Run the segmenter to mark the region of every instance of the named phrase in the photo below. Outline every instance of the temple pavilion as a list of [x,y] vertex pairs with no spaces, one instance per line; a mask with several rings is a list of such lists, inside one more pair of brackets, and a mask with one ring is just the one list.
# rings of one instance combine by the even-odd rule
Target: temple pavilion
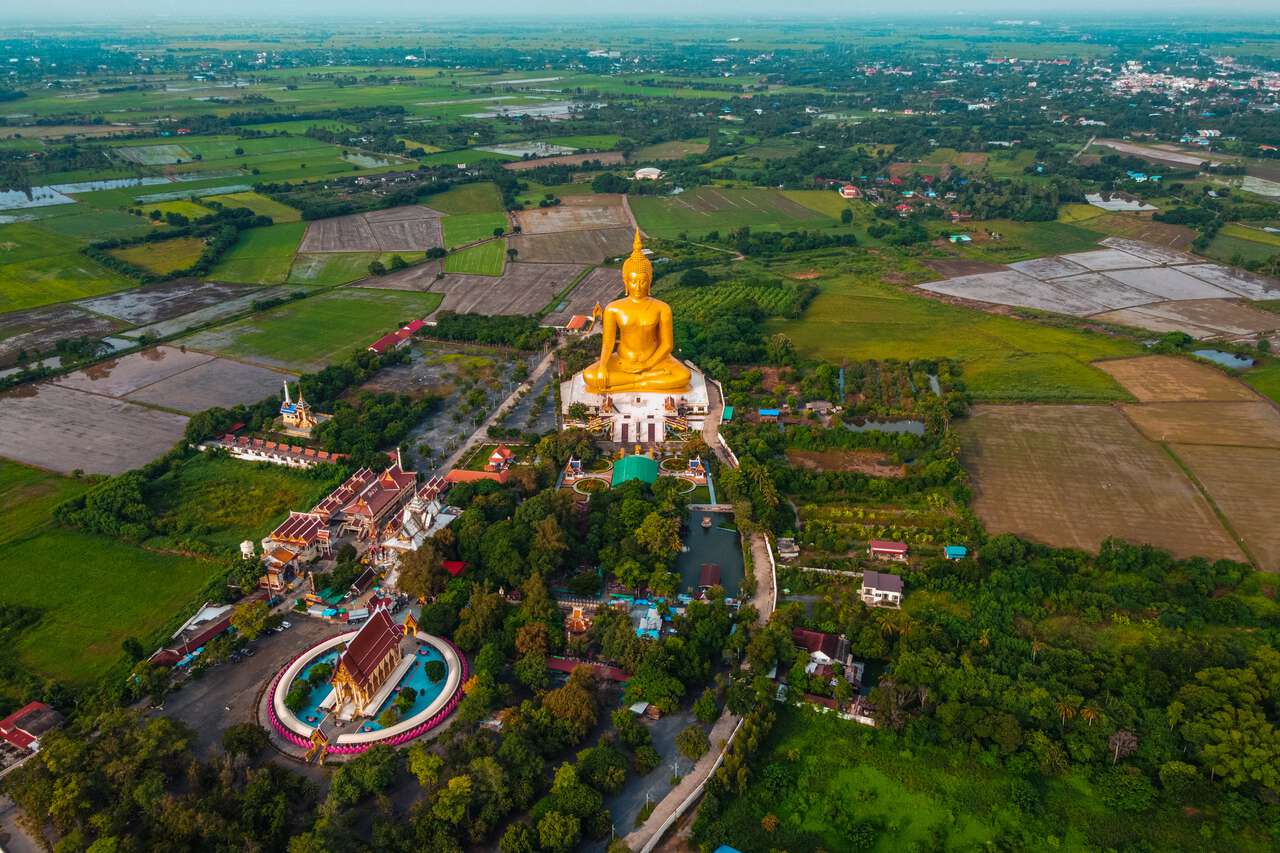
[[331,679],[333,693],[325,703],[332,702],[335,713],[343,720],[374,714],[397,681],[404,658],[400,644],[406,630],[392,620],[385,609],[377,609],[350,642],[338,661]]

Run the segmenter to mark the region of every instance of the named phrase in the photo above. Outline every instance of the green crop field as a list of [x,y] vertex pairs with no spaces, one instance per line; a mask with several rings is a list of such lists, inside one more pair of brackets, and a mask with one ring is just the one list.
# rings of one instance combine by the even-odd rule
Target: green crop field
[[197,219],[212,214],[214,210],[189,200],[176,200],[149,204],[142,207],[143,213],[149,216],[153,210],[163,214],[173,213],[185,216],[191,219]]
[[282,284],[289,276],[295,253],[306,227],[303,222],[273,225],[269,227],[251,229],[242,233],[238,243],[222,257],[209,276],[211,280],[235,283],[262,284]]
[[509,224],[505,213],[495,213],[450,214],[444,218],[442,224],[445,247],[449,249],[479,240],[492,237],[495,229],[507,230]]
[[502,275],[505,267],[507,242],[505,238],[492,240],[448,255],[444,262],[444,272],[449,273],[458,273],[497,276]]
[[658,295],[670,304],[678,323],[683,318],[704,322],[714,319],[726,306],[748,300],[755,303],[768,315],[779,316],[792,309],[800,298],[801,287],[797,283],[747,279],[736,281],[720,282],[713,285],[684,287],[680,286],[661,289]]
[[398,255],[406,261],[412,263],[422,259],[425,254],[420,252],[402,252],[398,253],[322,253],[297,255],[289,272],[288,283],[320,286],[341,285],[370,277],[369,265],[377,259],[390,269],[392,256]]
[[285,223],[296,222],[300,220],[300,213],[295,209],[268,197],[255,192],[243,192],[226,195],[217,195],[205,197],[205,201],[215,201],[232,208],[246,208],[257,214],[271,217],[274,223]]
[[574,135],[548,138],[542,141],[552,144],[584,149],[603,150],[610,150],[616,146],[620,138],[617,134],[601,134],[599,135]]
[[1280,252],[1280,246],[1259,238],[1274,237],[1262,231],[1257,237],[1249,229],[1239,228],[1233,229],[1229,223],[1214,237],[1205,253],[1211,258],[1233,264],[1238,264],[1242,261],[1265,261]]
[[1244,381],[1260,393],[1266,396],[1277,403],[1280,403],[1280,361],[1273,360],[1269,363],[1250,370],[1243,377]]
[[[44,219],[34,222],[20,222],[0,226],[0,313],[104,294],[131,287],[133,282],[82,254],[79,248],[90,240],[60,232],[51,226],[60,222],[67,227],[66,217]],[[123,215],[145,231],[147,226],[135,217]]]
[[405,293],[390,291],[344,288],[298,300],[224,326],[203,331],[181,342],[192,348],[261,360],[272,364],[303,369],[317,369],[351,352],[363,349],[378,338],[413,319],[425,317],[438,306],[443,296],[433,293]]
[[977,400],[1037,401],[1128,400],[1128,396],[1108,375],[1089,364],[1096,359],[1140,353],[1138,346],[1096,333],[1044,326],[1035,322],[988,314],[937,302],[882,281],[879,276],[892,265],[896,273],[924,280],[933,276],[917,269],[907,259],[872,261],[861,270],[820,279],[818,294],[799,320],[771,320],[770,331],[786,333],[801,352],[836,363],[847,360],[949,357],[962,362],[966,387]]
[[837,192],[833,190],[787,190],[782,193],[789,199],[822,215],[838,221],[843,210],[854,208],[850,201],[844,198]]
[[0,505],[6,508],[0,527],[0,602],[34,607],[44,612],[40,623],[23,633],[17,649],[19,659],[35,673],[79,685],[94,681],[120,654],[120,643],[126,636],[136,636],[146,644],[158,642],[155,632],[188,604],[220,568],[214,563],[152,552],[107,538],[52,527],[51,516],[56,505],[83,492],[92,484],[0,460]]
[[826,216],[789,198],[780,191],[754,188],[732,189],[713,187],[699,187],[676,196],[641,196],[628,200],[641,228],[656,237],[672,237],[683,231],[698,237],[716,229],[722,234],[741,226],[767,229],[794,229],[830,227],[835,223]]
[[[1081,225],[1057,221],[1037,222],[1025,222],[1006,220],[982,220],[953,225],[949,223],[932,222],[925,225],[931,234],[944,235],[959,232],[966,232],[975,235],[974,242],[963,246],[960,251],[964,257],[996,263],[1008,263],[1051,255],[1085,251],[1097,248],[1097,243],[1104,235]],[[999,234],[999,240],[991,238],[989,234]]]
[[194,598],[223,569],[220,563],[145,550],[109,538],[61,529],[50,529],[0,547],[0,601],[42,609],[43,617],[37,626],[23,633],[16,647],[20,660],[35,672],[73,684],[87,684],[99,678],[107,666],[120,657],[121,642],[130,635],[142,639],[144,646],[154,646],[161,638],[156,633],[177,614],[199,603]]
[[112,255],[142,269],[161,275],[188,268],[198,261],[205,248],[205,241],[197,237],[176,237],[171,239],[157,241],[111,250]]
[[495,185],[491,183],[472,183],[454,187],[444,192],[427,197],[422,204],[428,207],[449,215],[487,213],[500,213],[503,209],[502,200]]
[[632,158],[635,162],[669,160],[678,160],[690,155],[700,155],[706,152],[708,147],[708,141],[704,140],[679,140],[655,144],[643,147],[634,152]]
[[166,535],[145,543],[150,547],[171,547],[175,550],[195,550],[193,543],[230,554],[245,539],[257,541],[271,531],[291,510],[311,506],[335,485],[333,476],[323,469],[296,469],[280,466],[254,465],[228,458],[219,458],[201,454],[188,459],[148,485],[147,503],[157,518],[157,525],[168,531]]

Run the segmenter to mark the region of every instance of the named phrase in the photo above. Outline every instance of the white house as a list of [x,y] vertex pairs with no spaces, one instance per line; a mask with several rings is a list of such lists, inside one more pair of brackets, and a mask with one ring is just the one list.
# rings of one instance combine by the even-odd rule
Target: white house
[[903,591],[903,582],[900,576],[892,574],[873,571],[865,571],[863,577],[863,581],[860,590],[860,597],[868,606],[897,608],[901,606]]

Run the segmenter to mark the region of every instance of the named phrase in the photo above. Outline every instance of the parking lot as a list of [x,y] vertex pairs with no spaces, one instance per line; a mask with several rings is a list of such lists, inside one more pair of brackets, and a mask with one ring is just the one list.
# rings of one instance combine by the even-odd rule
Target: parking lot
[[235,662],[224,663],[184,682],[178,690],[167,697],[163,709],[149,713],[161,713],[188,724],[196,733],[195,750],[203,759],[220,751],[222,731],[233,724],[257,721],[256,702],[259,695],[282,666],[297,653],[321,640],[351,630],[345,626],[326,623],[313,618],[291,614],[287,618],[293,627],[282,632],[261,637],[251,644],[254,654]]

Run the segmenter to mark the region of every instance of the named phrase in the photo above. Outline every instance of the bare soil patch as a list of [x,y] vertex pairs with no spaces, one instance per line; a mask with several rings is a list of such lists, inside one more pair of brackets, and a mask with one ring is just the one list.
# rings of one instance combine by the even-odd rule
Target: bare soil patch
[[543,310],[560,291],[564,290],[583,267],[577,264],[549,264],[508,263],[503,274],[497,277],[459,274],[446,274],[438,279],[440,264],[432,262],[369,280],[364,285],[371,288],[443,293],[444,298],[436,313],[443,311],[497,315],[535,314]]
[[256,402],[280,390],[282,380],[290,375],[266,368],[222,358],[214,358],[195,367],[149,385],[126,396],[128,400],[147,403],[192,414],[214,407],[231,407],[238,404]]
[[1124,412],[1141,432],[1153,441],[1184,444],[1227,445],[1280,448],[1280,414],[1269,403],[1259,402],[1160,402],[1123,406]]
[[[1052,545],[1096,550],[1108,536],[1153,544],[1182,557],[1197,555],[1242,559],[1241,553],[1202,495],[1163,449],[1137,432],[1121,411],[1109,406],[978,406],[956,428],[962,444],[962,461],[973,476],[975,512],[991,532],[1010,532]],[[1131,407],[1146,410],[1162,404]]]
[[438,212],[420,205],[408,205],[395,208],[313,221],[308,226],[298,251],[303,253],[318,252],[359,252],[422,251],[443,245],[440,222],[442,215]]
[[789,274],[788,277],[794,280],[806,281],[818,279],[821,275],[820,271],[810,270],[809,271],[797,272]]
[[52,380],[58,385],[105,396],[121,397],[212,360],[215,356],[166,346],[160,346],[115,359],[110,359]]
[[558,306],[542,320],[545,325],[562,326],[575,314],[590,315],[594,306],[598,303],[602,306],[621,295],[623,291],[620,270],[612,268],[597,268],[588,273],[570,293],[562,306]]
[[1183,358],[1160,355],[1095,362],[1095,366],[1107,372],[1140,402],[1213,401],[1256,401],[1257,397],[1250,389],[1214,368]]
[[629,253],[633,235],[630,227],[619,227],[552,233],[524,234],[509,238],[509,245],[517,250],[519,261],[531,263],[557,263],[576,262],[593,264]]
[[50,383],[43,383],[0,395],[0,455],[28,464],[67,474],[79,469],[89,473],[116,474],[138,467],[164,454],[182,437],[188,417]]
[[788,460],[800,467],[815,471],[855,472],[881,478],[900,478],[906,475],[906,465],[891,463],[885,455],[874,451],[862,450],[843,450],[811,451],[788,449],[786,453]]
[[1263,332],[1270,332],[1280,328],[1280,315],[1258,309],[1234,300],[1209,299],[1168,302],[1128,308],[1096,315],[1097,319],[1107,322],[1138,327],[1160,332],[1181,331],[1197,339],[1209,339],[1214,338],[1230,340],[1251,339]]
[[621,195],[589,194],[580,196],[569,196],[556,206],[518,211],[514,214],[523,234],[554,234],[562,232],[602,228],[627,228],[632,225]]
[[238,285],[211,283],[203,283],[195,279],[185,279],[123,291],[105,296],[80,301],[75,304],[95,312],[124,320],[131,324],[146,324],[178,316],[243,295],[253,289]]
[[1172,449],[1190,469],[1233,527],[1262,569],[1266,571],[1280,571],[1280,527],[1275,520],[1275,508],[1280,505],[1280,450],[1243,447],[1219,447],[1199,445],[1174,445]]
[[925,265],[942,275],[948,277],[954,277],[982,273],[999,271],[1005,268],[1001,265],[983,261],[958,258],[943,258],[924,260]]
[[19,352],[24,349],[33,352],[49,350],[60,340],[85,336],[102,337],[126,325],[110,317],[102,316],[72,305],[65,304],[48,306],[0,315],[0,368],[15,364]]

